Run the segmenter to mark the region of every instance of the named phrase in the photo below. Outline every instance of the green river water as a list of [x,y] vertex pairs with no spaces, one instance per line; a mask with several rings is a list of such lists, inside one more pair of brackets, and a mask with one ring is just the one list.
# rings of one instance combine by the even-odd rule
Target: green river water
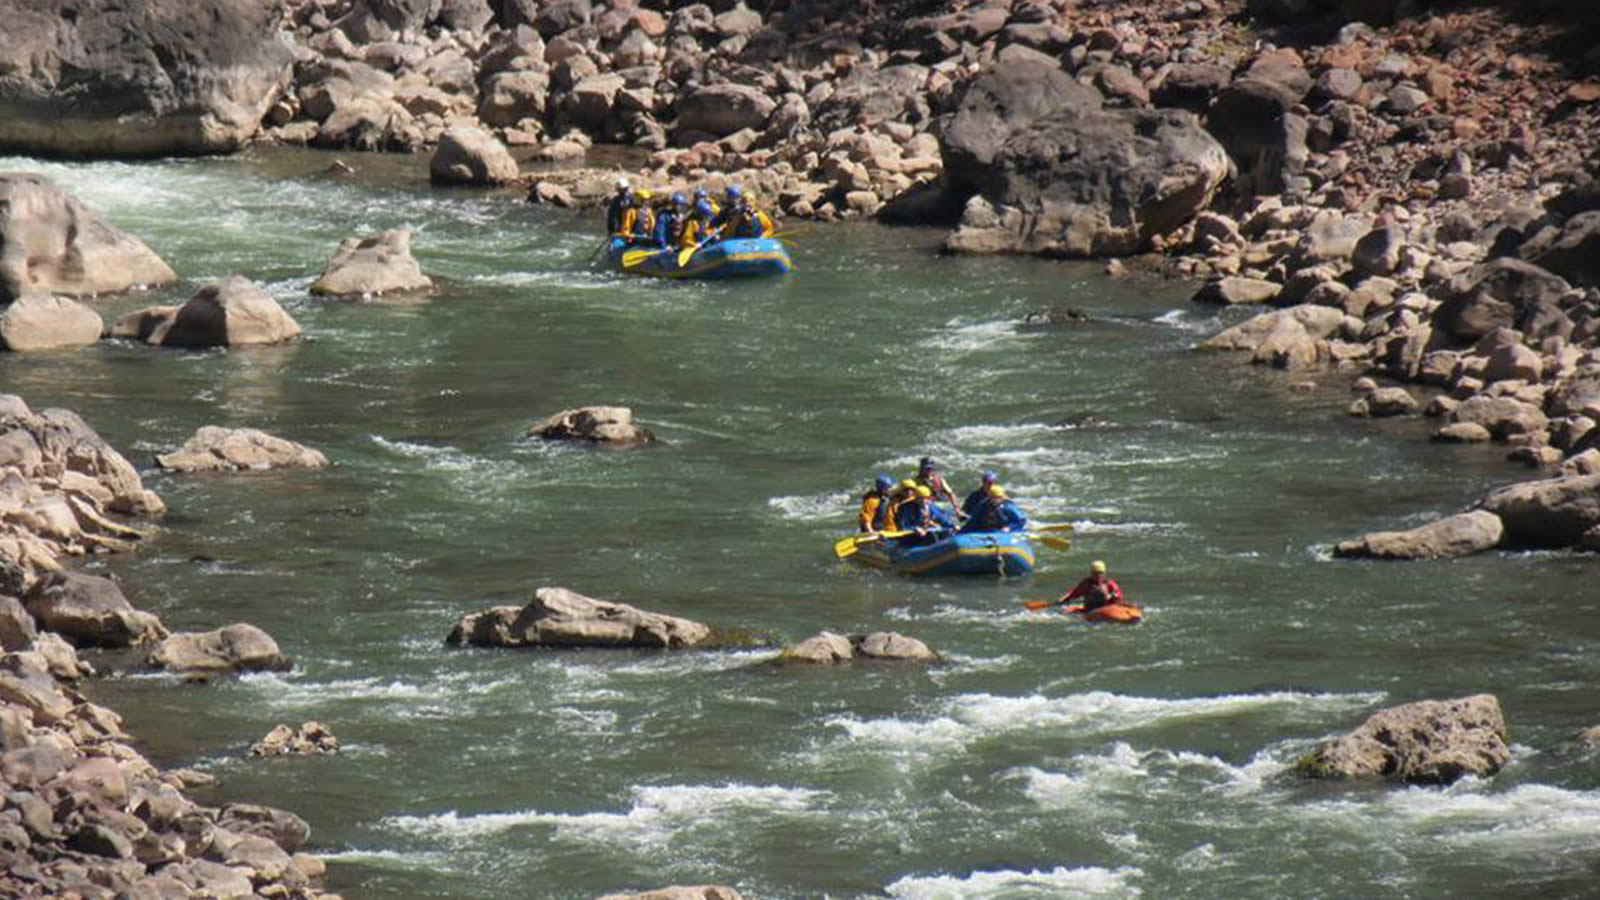
[[[89,561],[176,630],[248,621],[265,628],[297,662],[294,671],[198,686],[133,672],[90,684],[161,765],[198,767],[221,779],[201,800],[269,802],[305,816],[334,888],[351,898],[579,898],[675,883],[732,883],[751,898],[1551,897],[1592,895],[1600,842],[1600,760],[1565,741],[1596,720],[1600,597],[1593,560],[1551,553],[1388,565],[1330,560],[1333,541],[1462,509],[1492,484],[1527,477],[1492,449],[1429,446],[1422,423],[1348,420],[1343,375],[1298,393],[1289,376],[1191,352],[1192,343],[1236,319],[1188,304],[1186,285],[1103,278],[1094,264],[938,257],[938,232],[846,225],[813,228],[797,238],[795,274],[779,281],[667,284],[612,276],[586,263],[600,235],[594,216],[526,206],[514,195],[429,190],[423,159],[355,157],[356,178],[329,178],[323,154],[257,152],[231,159],[126,165],[0,160],[0,168],[44,171],[160,252],[187,280],[171,290],[93,302],[107,319],[235,272],[265,283],[311,337],[295,346],[189,354],[114,342],[70,352],[0,356],[0,390],[75,410],[141,468],[204,424],[258,427],[326,451],[335,466],[322,472],[145,477],[171,508],[156,539],[131,556]],[[852,525],[856,496],[879,470],[901,476],[931,453],[962,494],[990,467],[1034,519],[1077,524],[1072,552],[1040,551],[1041,570],[1028,579],[908,580],[837,563],[829,545]],[[769,650],[668,653],[453,651],[442,641],[460,614],[526,599],[545,584],[793,642],[821,631],[901,630],[947,654],[944,666],[772,669]],[[1287,773],[1296,757],[1388,704],[1485,692],[1499,695],[1511,729],[1515,760],[1496,778],[1437,789],[1301,782]],[[311,299],[305,290],[343,236],[414,226],[414,252],[441,289],[423,302],[346,303]],[[540,445],[521,437],[529,422],[567,406],[628,404],[666,443],[629,453]],[[1149,617],[1141,628],[1092,627],[1020,607],[1068,588],[1099,557]],[[277,723],[326,722],[346,748],[334,758],[250,760],[243,751]],[[1080,307],[1095,321],[1050,331],[1019,329],[1023,314],[1058,303]]]

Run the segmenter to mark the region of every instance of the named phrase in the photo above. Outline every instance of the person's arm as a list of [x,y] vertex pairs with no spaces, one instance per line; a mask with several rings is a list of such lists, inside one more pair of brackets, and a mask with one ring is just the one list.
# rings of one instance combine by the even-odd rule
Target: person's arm
[[1061,597],[1058,603],[1063,605],[1083,595],[1085,590],[1085,586],[1086,582],[1080,581],[1075,587]]
[[1113,603],[1124,603],[1124,598],[1122,590],[1118,584],[1113,580],[1108,578],[1106,584],[1108,596]]

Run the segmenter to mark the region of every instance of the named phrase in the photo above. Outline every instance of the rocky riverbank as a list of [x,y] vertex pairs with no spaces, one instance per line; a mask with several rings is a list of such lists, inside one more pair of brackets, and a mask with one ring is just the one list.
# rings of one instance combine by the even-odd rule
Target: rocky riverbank
[[0,894],[10,897],[332,897],[317,888],[325,868],[318,858],[297,852],[309,838],[309,826],[291,812],[247,804],[203,805],[185,793],[211,781],[199,773],[161,770],[141,754],[116,713],[84,698],[77,686],[97,670],[79,651],[115,651],[141,665],[196,677],[247,670],[288,668],[289,661],[266,633],[242,622],[207,633],[170,633],[154,615],[134,609],[113,580],[65,571],[67,558],[128,551],[155,526],[123,524],[121,516],[145,521],[161,515],[165,507],[124,458],[72,412],[56,409],[34,413],[19,396],[0,394],[0,720],[0,769],[7,786],[0,808]]

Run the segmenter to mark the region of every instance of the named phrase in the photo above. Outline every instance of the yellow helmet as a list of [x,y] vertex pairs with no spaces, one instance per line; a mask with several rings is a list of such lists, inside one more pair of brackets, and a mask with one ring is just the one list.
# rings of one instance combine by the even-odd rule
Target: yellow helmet
[[1094,560],[1091,565],[1091,572],[1097,574],[1103,574],[1107,572],[1106,562],[1099,560]]
[[636,197],[640,200],[650,200],[653,196],[651,191],[643,189],[636,190]]
[[899,483],[899,488],[906,490],[914,490],[918,485],[914,479],[906,478]]
[[916,493],[919,498],[932,498],[932,493],[931,489],[924,485],[916,485]]
[[1004,499],[1008,496],[1006,492],[999,484],[992,484],[989,488],[989,494],[993,497],[999,499]]

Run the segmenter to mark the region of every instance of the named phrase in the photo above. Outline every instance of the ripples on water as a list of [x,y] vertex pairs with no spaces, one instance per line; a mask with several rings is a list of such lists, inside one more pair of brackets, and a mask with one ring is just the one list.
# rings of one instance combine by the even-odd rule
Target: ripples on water
[[[428,190],[418,161],[360,157],[355,180],[325,176],[329,156],[290,153],[147,165],[4,163],[49,173],[155,247],[190,281],[170,290],[93,302],[107,318],[152,302],[178,302],[204,280],[239,271],[266,284],[313,339],[288,348],[176,354],[123,344],[0,360],[0,385],[39,406],[70,406],[142,465],[205,423],[255,426],[318,446],[337,463],[327,472],[147,479],[173,509],[158,541],[133,557],[91,563],[123,578],[134,601],[180,629],[251,620],[274,634],[298,663],[295,671],[182,690],[166,677],[131,676],[92,685],[162,761],[204,767],[224,779],[218,798],[280,803],[308,817],[334,887],[352,897],[582,897],[670,883],[734,882],[751,897],[922,898],[1349,896],[1577,895],[1600,840],[1593,757],[1562,742],[1592,715],[1597,603],[1588,562],[1559,554],[1389,566],[1329,561],[1332,540],[1457,509],[1511,473],[1490,452],[1424,447],[1419,424],[1347,422],[1341,378],[1308,393],[1290,392],[1288,377],[1190,353],[1188,345],[1238,317],[1189,307],[1183,286],[1101,279],[1092,265],[936,257],[936,234],[852,226],[802,230],[795,277],[767,284],[667,285],[620,279],[585,265],[599,237],[587,217],[523,206],[515,196]],[[828,551],[875,472],[905,473],[931,453],[962,492],[991,467],[1037,520],[1074,523],[1076,548],[1027,581],[911,582],[838,564]],[[794,641],[819,631],[904,630],[946,653],[933,669],[772,670],[765,651],[674,655],[447,651],[440,642],[461,613],[524,600],[545,583]],[[1500,694],[1518,749],[1505,774],[1440,790],[1301,783],[1287,772],[1299,756],[1384,704],[1488,690]],[[415,253],[441,287],[425,301],[356,304],[311,300],[304,291],[342,237],[400,225],[416,228]],[[534,418],[580,403],[626,403],[668,443],[632,454],[530,444],[520,436]],[[1023,610],[1023,601],[1060,594],[1099,556],[1150,614],[1147,626],[1119,631]],[[347,749],[331,759],[246,761],[241,752],[276,722],[327,722]],[[1025,313],[1067,302],[1096,321],[1055,330],[1019,330]]]

